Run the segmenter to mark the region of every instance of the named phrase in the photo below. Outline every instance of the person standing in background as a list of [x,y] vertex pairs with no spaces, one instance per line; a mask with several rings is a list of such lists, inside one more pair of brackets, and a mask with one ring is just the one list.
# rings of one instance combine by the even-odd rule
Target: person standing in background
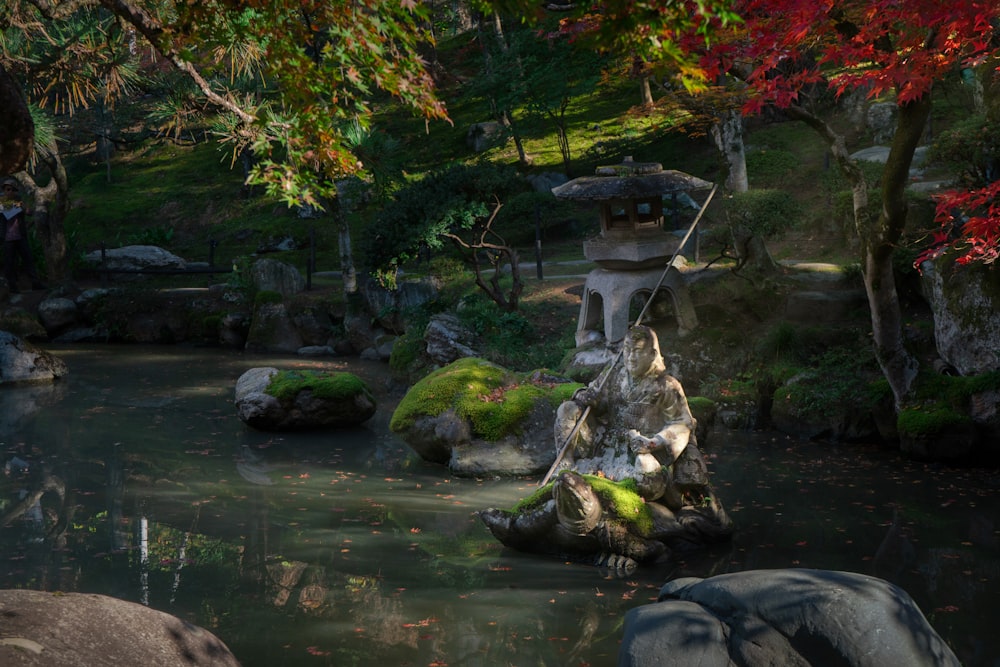
[[31,279],[32,289],[36,290],[45,288],[38,275],[31,252],[29,243],[26,217],[30,214],[30,210],[26,208],[20,196],[20,187],[18,181],[11,177],[6,177],[0,186],[3,192],[0,208],[4,224],[4,273],[11,294],[19,293],[18,282],[19,268],[23,269]]

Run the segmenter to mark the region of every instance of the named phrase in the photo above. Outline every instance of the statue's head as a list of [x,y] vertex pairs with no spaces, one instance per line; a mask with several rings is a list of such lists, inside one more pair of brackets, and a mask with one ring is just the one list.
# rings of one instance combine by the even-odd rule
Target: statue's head
[[652,328],[642,325],[630,327],[625,337],[623,354],[628,372],[634,377],[644,376],[652,369],[657,371],[662,370],[663,365],[656,333]]

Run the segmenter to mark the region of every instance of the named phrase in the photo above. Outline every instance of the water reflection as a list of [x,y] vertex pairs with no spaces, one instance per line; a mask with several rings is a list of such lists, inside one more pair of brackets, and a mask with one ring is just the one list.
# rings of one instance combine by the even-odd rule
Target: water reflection
[[4,405],[32,405],[0,423],[3,462],[20,459],[28,468],[4,476],[0,517],[14,510],[23,492],[36,493],[48,479],[59,479],[63,492],[47,488],[38,497],[39,514],[14,516],[0,532],[0,586],[99,592],[149,604],[209,628],[225,640],[245,665],[614,665],[624,611],[653,599],[666,578],[771,567],[815,567],[881,574],[906,588],[967,665],[988,665],[1000,658],[991,595],[1000,579],[996,517],[1000,515],[1000,475],[995,471],[957,470],[901,462],[889,451],[824,446],[756,435],[718,432],[706,448],[719,493],[739,527],[731,543],[617,578],[589,566],[557,562],[503,550],[471,514],[482,507],[511,505],[531,491],[534,480],[462,480],[417,459],[386,428],[394,400],[380,380],[384,366],[351,361],[349,369],[367,379],[379,396],[380,412],[365,427],[325,433],[270,434],[251,431],[236,418],[231,396],[237,377],[250,366],[325,367],[323,361],[251,357],[219,350],[125,347],[55,349],[71,367],[67,380],[29,400],[15,391],[0,391]]

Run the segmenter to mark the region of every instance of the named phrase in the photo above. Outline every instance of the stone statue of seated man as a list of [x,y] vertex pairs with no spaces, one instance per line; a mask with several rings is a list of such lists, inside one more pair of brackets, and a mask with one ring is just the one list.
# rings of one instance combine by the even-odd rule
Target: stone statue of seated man
[[[648,501],[660,501],[673,509],[679,509],[684,502],[682,494],[708,484],[706,469],[696,442],[695,431],[696,422],[690,411],[683,388],[666,370],[655,331],[646,326],[635,326],[628,331],[623,344],[623,363],[612,365],[588,386],[578,391],[571,401],[564,402],[558,409],[554,429],[557,450],[566,447],[560,466],[581,473],[600,474],[613,480],[634,479],[641,495]],[[586,419],[578,428],[571,444],[566,442],[581,418]]]
[[508,546],[520,550],[588,560],[625,572],[639,563],[662,559],[675,549],[695,547],[728,538],[733,525],[711,487],[704,461],[696,442],[696,424],[680,382],[667,373],[654,330],[637,325],[629,330],[623,344],[624,363],[613,363],[596,380],[558,407],[554,428],[558,462],[550,472],[560,471],[549,486],[544,484],[530,497],[511,510],[489,508],[477,513],[494,536]]

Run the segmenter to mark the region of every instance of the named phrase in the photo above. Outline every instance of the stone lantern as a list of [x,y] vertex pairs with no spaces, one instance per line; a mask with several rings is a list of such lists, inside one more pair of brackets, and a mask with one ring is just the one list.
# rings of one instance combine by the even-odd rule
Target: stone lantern
[[697,326],[697,319],[681,274],[673,267],[664,278],[666,265],[678,250],[681,239],[664,226],[664,198],[712,188],[712,183],[682,172],[662,169],[660,163],[640,163],[627,156],[620,164],[598,167],[594,176],[580,177],[551,190],[557,198],[581,201],[593,201],[599,205],[601,230],[599,235],[584,241],[584,256],[600,267],[590,272],[585,285],[576,337],[577,346],[593,340],[603,318],[603,336],[609,344],[623,339],[629,325],[629,306],[635,296],[648,298],[663,278],[660,288],[672,297],[680,335],[685,335]]

